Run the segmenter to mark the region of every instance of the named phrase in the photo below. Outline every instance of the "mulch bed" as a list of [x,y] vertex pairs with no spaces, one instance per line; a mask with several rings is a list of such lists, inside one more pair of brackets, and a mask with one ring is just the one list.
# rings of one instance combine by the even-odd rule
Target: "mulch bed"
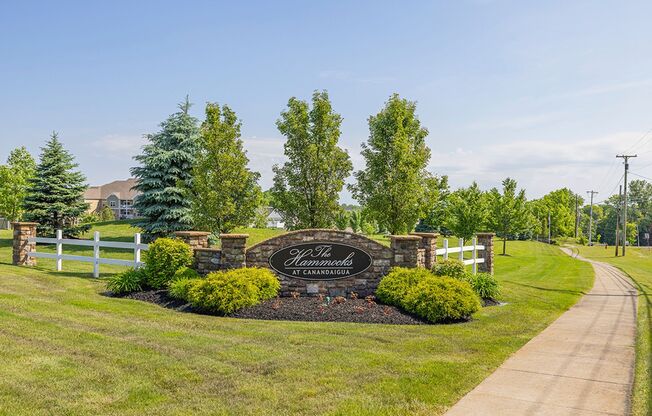
[[[230,315],[228,317],[251,319],[298,321],[371,323],[386,324],[421,325],[428,323],[395,307],[368,301],[364,299],[347,299],[341,303],[336,303],[333,299],[329,302],[325,299],[321,300],[316,297],[300,297],[298,298],[279,298],[266,301],[254,306],[244,308]],[[153,303],[163,307],[180,311],[207,314],[203,311],[196,310],[190,305],[182,301],[169,297],[166,290],[148,290],[129,294],[122,297]]]
[[[332,299],[322,299],[315,297],[300,297],[298,298],[278,298],[266,301],[254,306],[244,308],[227,316],[236,318],[270,320],[329,322],[344,322],[409,325],[421,325],[429,323],[394,306],[385,305],[363,299],[348,299],[339,303]],[[122,297],[153,303],[163,307],[183,312],[187,312],[214,315],[194,308],[183,301],[169,297],[167,290],[148,290],[129,294]],[[492,306],[501,305],[496,300],[484,299],[483,306]],[[110,292],[105,294],[111,296]]]

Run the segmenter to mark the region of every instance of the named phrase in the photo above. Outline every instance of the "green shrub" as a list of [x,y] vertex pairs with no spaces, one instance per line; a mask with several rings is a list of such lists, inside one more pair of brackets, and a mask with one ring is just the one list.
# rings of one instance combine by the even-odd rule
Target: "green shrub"
[[259,289],[254,283],[242,275],[225,272],[215,272],[210,274],[204,279],[200,279],[193,282],[190,286],[187,292],[187,299],[191,305],[200,309],[211,312],[215,312],[223,314],[228,314],[247,306],[252,306],[260,302],[260,298]]
[[189,245],[179,239],[159,238],[149,244],[149,248],[144,255],[146,264],[145,269],[147,277],[146,285],[154,289],[160,289],[166,287],[169,282],[173,280],[176,272],[183,267],[187,267],[191,265],[193,260],[193,252]]
[[107,283],[107,289],[114,293],[120,295],[134,292],[142,290],[146,276],[142,268],[138,269],[130,268],[111,277]]
[[201,278],[201,275],[195,270],[191,268],[185,266],[180,268],[175,272],[171,282],[167,285],[170,285],[175,281],[183,279],[196,279]]
[[259,301],[267,300],[276,297],[280,289],[280,283],[275,274],[268,269],[264,268],[246,267],[244,268],[235,269],[225,272],[231,276],[236,276],[241,277],[250,281],[259,289]]
[[410,289],[426,277],[431,277],[432,273],[428,270],[423,268],[406,268],[396,267],[391,270],[380,282],[376,291],[376,295],[380,301],[386,304],[398,306],[402,306],[403,300]]
[[465,319],[481,308],[481,304],[478,297],[467,282],[444,276],[432,276],[423,279],[410,289],[404,300],[404,308],[408,311],[433,323]]
[[478,296],[484,299],[494,299],[498,297],[499,293],[499,286],[497,281],[494,276],[488,273],[477,273],[477,274],[469,276],[468,281],[472,288]]
[[435,275],[440,276],[446,276],[458,279],[459,280],[466,280],[469,274],[466,270],[466,268],[463,262],[459,260],[455,259],[445,259],[434,264],[432,270]]
[[188,293],[191,287],[193,287],[198,280],[201,280],[197,278],[180,278],[170,282],[168,292],[171,297],[178,299],[184,300],[188,301]]

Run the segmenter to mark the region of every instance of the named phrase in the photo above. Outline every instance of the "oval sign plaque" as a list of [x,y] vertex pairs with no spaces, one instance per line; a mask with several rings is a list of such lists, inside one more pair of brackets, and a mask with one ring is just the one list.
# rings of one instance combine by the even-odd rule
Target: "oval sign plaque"
[[270,267],[281,275],[293,278],[309,280],[328,280],[341,279],[354,276],[367,270],[372,265],[372,258],[368,253],[358,248],[345,244],[330,242],[309,242],[283,248],[273,253],[269,258]]

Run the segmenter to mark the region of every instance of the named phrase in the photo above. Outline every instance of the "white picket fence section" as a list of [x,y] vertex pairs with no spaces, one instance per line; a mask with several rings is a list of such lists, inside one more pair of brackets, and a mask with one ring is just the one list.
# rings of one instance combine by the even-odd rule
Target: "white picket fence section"
[[[443,240],[443,248],[436,250],[436,255],[441,255],[444,259],[448,259],[450,254],[454,254],[457,253],[457,258],[466,265],[472,265],[472,271],[475,275],[477,272],[477,264],[485,262],[484,258],[478,258],[477,252],[485,250],[485,246],[477,244],[477,238],[472,238],[472,244],[468,246],[464,246],[464,239],[460,238],[458,246],[450,247],[448,238]],[[471,252],[471,259],[464,259],[464,252]]]
[[[56,270],[61,272],[63,260],[87,262],[93,263],[93,277],[99,277],[99,268],[100,264],[107,264],[129,266],[136,268],[140,267],[145,264],[141,260],[141,254],[142,250],[148,250],[148,244],[141,244],[141,233],[134,234],[134,243],[106,241],[101,241],[99,231],[95,231],[93,240],[63,239],[61,230],[57,230],[56,234],[56,238],[36,237],[31,237],[27,240],[30,242],[56,245],[56,253],[32,252],[28,253],[28,257],[56,259]],[[134,255],[133,260],[116,259],[100,257],[100,248],[114,248],[133,249]],[[93,247],[93,256],[84,256],[63,254],[63,245],[82,246]]]

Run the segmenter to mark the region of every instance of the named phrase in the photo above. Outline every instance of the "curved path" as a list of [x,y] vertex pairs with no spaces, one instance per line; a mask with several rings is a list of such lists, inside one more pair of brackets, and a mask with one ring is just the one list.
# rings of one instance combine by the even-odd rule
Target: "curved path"
[[[607,264],[579,258],[592,264],[595,271],[594,287],[575,305],[503,363],[498,369],[464,397],[448,411],[445,415],[557,415],[625,415],[629,413],[630,396],[633,377],[635,354],[637,291],[626,276],[616,268]],[[571,250],[563,249],[567,254],[572,255]]]

